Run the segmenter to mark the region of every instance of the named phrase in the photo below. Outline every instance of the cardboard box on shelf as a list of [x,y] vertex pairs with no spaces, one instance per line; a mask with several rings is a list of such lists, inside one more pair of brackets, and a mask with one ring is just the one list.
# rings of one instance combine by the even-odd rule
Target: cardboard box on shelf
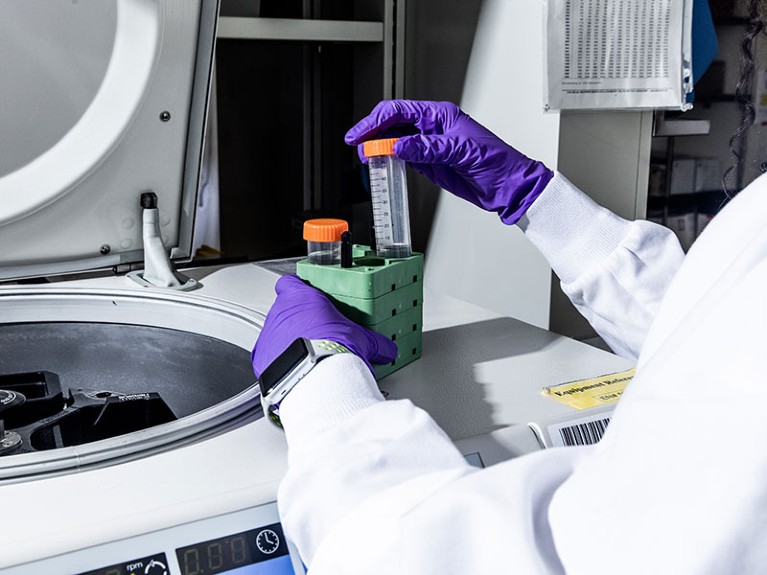
[[722,186],[722,177],[721,162],[716,158],[692,157],[690,158],[678,158],[673,161],[672,169],[670,195],[675,195],[720,190]]

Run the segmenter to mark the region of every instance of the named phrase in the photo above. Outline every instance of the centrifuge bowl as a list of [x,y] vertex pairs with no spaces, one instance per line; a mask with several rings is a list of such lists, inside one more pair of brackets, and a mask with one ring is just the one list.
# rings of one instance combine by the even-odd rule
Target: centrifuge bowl
[[263,416],[248,355],[263,323],[263,316],[257,312],[216,299],[186,294],[104,289],[24,288],[0,290],[0,374],[46,371],[56,373],[64,389],[106,390],[120,394],[158,392],[179,419],[111,438],[49,450],[0,457],[0,482],[13,482],[114,464],[171,449],[215,435]]

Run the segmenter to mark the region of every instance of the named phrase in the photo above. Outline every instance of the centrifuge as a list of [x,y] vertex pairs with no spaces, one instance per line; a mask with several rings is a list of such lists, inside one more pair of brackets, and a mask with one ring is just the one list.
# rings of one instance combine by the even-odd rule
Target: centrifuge
[[[275,279],[292,268],[289,261],[176,270],[171,261],[190,258],[217,16],[216,0],[74,0],[67,2],[20,0],[4,4],[0,32],[3,103],[0,109],[0,336],[0,490],[5,531],[0,549],[0,569],[4,574],[127,575],[303,574],[302,562],[280,526],[275,494],[287,462],[284,434],[263,416],[248,356],[272,301]],[[423,357],[380,382],[388,397],[408,397],[431,412],[473,464],[487,465],[539,448],[546,443],[528,421],[567,420],[572,410],[541,395],[545,386],[626,368],[626,360],[429,290],[425,287]],[[115,270],[109,276],[92,270]]]

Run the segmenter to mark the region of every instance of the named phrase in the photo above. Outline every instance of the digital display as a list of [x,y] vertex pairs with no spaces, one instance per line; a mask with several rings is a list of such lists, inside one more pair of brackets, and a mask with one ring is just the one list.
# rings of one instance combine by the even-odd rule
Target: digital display
[[169,575],[168,563],[164,552],[156,555],[128,561],[102,568],[77,574],[78,575]]
[[283,532],[280,523],[274,524],[176,549],[176,554],[182,575],[294,575],[294,572]]

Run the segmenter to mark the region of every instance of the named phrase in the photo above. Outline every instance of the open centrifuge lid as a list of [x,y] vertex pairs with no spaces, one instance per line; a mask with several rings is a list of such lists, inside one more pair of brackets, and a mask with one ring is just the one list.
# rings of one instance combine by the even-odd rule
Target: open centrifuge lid
[[5,0],[0,21],[0,76],[2,83],[0,113],[0,279],[21,278],[109,267],[143,261],[140,194],[151,190],[157,195],[163,241],[174,259],[190,257],[207,101],[214,45],[218,0],[74,0],[65,3],[42,0]]

